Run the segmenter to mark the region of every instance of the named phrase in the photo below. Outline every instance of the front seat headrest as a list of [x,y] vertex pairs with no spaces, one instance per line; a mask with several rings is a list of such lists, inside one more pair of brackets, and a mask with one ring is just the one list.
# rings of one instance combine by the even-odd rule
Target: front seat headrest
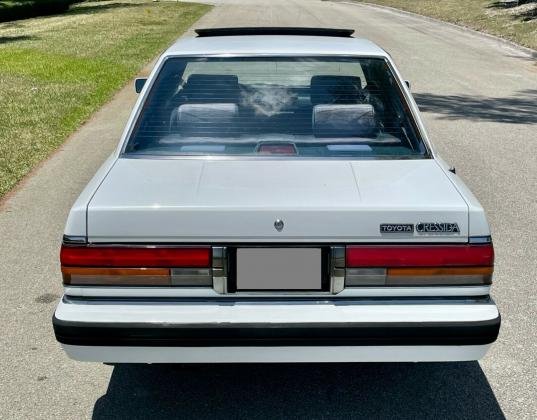
[[361,82],[361,78],[357,76],[318,75],[312,77],[310,83],[310,96],[312,105],[323,104],[351,104],[359,102],[362,88]]
[[181,93],[186,96],[188,102],[234,103],[238,103],[239,97],[239,88],[238,77],[234,75],[206,74],[191,74],[188,78],[183,88]]

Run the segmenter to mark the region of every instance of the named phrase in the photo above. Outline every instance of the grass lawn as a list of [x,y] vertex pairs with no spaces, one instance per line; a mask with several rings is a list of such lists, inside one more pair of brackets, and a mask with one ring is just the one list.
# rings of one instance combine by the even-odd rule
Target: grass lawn
[[364,0],[368,2],[388,6],[432,17],[449,22],[454,23],[501,37],[537,50],[537,2],[532,2],[511,8],[505,8],[496,0]]
[[0,198],[38,163],[52,152],[96,110],[158,54],[208,10],[209,6],[187,3],[113,0],[81,3],[73,6],[70,11],[61,15],[9,22],[0,24]]

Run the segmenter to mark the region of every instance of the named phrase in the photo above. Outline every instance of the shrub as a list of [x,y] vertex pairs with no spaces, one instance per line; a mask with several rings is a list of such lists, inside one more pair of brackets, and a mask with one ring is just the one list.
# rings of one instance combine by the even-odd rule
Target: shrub
[[0,2],[0,22],[22,19],[45,15],[59,14],[68,10],[70,6],[74,3],[80,2],[80,0],[5,0]]

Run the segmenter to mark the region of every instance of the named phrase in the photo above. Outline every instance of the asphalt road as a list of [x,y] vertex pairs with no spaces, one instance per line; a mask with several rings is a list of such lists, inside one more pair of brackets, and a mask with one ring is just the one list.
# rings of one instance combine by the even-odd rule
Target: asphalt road
[[156,366],[111,366],[73,362],[63,354],[53,337],[50,319],[61,291],[58,257],[59,244],[67,212],[74,199],[116,143],[135,98],[131,85],[122,91],[0,205],[0,386],[0,418],[145,418],[151,416],[179,418],[307,418],[394,417],[535,418],[537,414],[537,316],[537,246],[537,54],[529,54],[501,42],[432,21],[362,5],[314,1],[217,1],[218,5],[196,27],[243,25],[352,27],[390,52],[410,82],[438,150],[457,170],[486,208],[494,232],[497,260],[494,295],[504,318],[499,341],[481,363],[423,364]]

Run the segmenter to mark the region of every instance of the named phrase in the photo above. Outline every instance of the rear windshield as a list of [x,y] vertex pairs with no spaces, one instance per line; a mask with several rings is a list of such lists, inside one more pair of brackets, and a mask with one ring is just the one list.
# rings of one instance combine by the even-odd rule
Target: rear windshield
[[326,157],[424,157],[426,152],[401,92],[386,62],[382,59],[367,58],[311,57],[288,58],[278,57],[241,57],[227,58],[215,57],[191,58],[169,58],[163,66],[146,100],[125,150],[126,154],[149,155],[212,155]]

